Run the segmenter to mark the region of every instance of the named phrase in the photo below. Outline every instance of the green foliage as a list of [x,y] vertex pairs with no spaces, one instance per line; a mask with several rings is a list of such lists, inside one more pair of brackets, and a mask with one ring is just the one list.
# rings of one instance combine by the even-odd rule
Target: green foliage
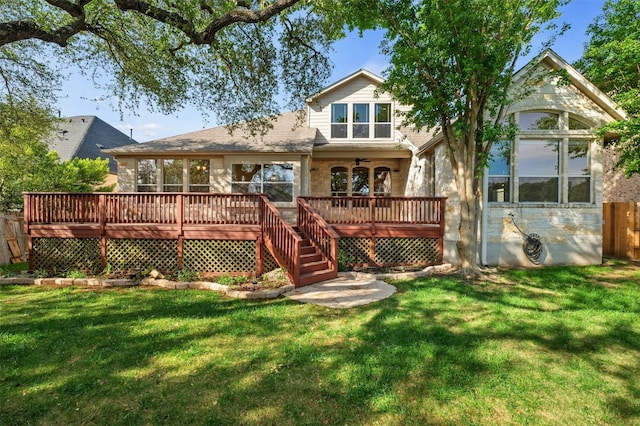
[[381,51],[389,57],[391,65],[385,72],[386,80],[381,89],[393,94],[396,99],[411,108],[404,114],[404,124],[415,126],[418,130],[434,128],[441,130],[462,205],[460,221],[460,240],[457,246],[462,268],[466,270],[476,270],[478,206],[481,194],[480,179],[493,142],[497,139],[501,132],[508,133],[510,126],[502,127],[506,105],[512,100],[510,91],[516,60],[530,51],[533,38],[540,30],[549,30],[550,34],[562,33],[567,27],[558,28],[551,22],[559,16],[558,8],[568,0],[526,0],[522,1],[486,0],[419,1],[411,0],[356,0],[345,5],[347,24],[361,29],[380,28],[386,31]]
[[[284,108],[297,110],[308,95],[320,89],[332,70],[327,55],[331,41],[343,34],[340,23],[324,19],[314,11],[314,1],[296,0],[230,2],[226,1],[150,2],[151,7],[146,7],[147,2],[91,0],[79,2],[42,2],[35,0],[15,0],[0,3],[0,23],[5,31],[0,33],[0,71],[11,70],[17,75],[57,75],[57,70],[40,58],[55,57],[60,64],[82,64],[82,71],[94,81],[107,81],[98,89],[118,99],[118,108],[136,111],[143,105],[163,113],[175,112],[187,104],[195,105],[205,115],[214,112],[220,122],[233,123],[275,115]],[[53,100],[59,79],[37,78]],[[33,95],[43,91],[41,87],[16,83],[16,87]],[[255,122],[252,128],[263,130],[271,124],[267,118]],[[2,62],[2,54],[18,58],[10,63]]]
[[628,177],[635,174],[640,174],[640,25],[640,2],[636,0],[607,0],[603,7],[603,13],[587,28],[590,39],[582,57],[575,65],[588,79],[613,98],[629,115],[627,120],[606,125],[602,130],[602,134],[609,132],[618,135],[614,148],[619,155],[617,164]]
[[176,272],[176,276],[179,282],[190,282],[199,280],[200,278],[199,272],[190,270],[188,269],[181,269]]
[[349,253],[343,250],[339,250],[338,253],[338,260],[337,258],[338,266],[338,271],[342,272],[346,271],[350,269],[353,263],[353,260],[349,254]]
[[87,276],[87,274],[85,272],[77,270],[69,270],[65,275],[66,278],[75,279],[82,278],[86,278]]
[[637,267],[628,263],[616,266],[560,267],[502,271],[475,281],[449,274],[393,283],[400,290],[384,301],[340,311],[287,300],[239,300],[208,291],[165,291],[141,288],[102,290],[32,286],[1,286],[0,291],[0,401],[0,424],[73,425],[91,423],[96,425],[199,424],[350,425],[557,425],[631,425],[639,423],[638,381],[640,352],[640,274]]

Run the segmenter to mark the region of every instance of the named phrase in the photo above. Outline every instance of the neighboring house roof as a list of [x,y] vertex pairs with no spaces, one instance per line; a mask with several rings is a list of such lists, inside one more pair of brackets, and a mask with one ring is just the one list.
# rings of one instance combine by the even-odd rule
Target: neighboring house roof
[[278,116],[273,123],[273,128],[269,130],[267,134],[253,136],[241,130],[237,130],[231,133],[225,126],[216,127],[148,142],[107,150],[108,154],[119,155],[158,154],[212,153],[303,153],[308,154],[312,152],[316,129],[307,127],[298,121],[298,112],[288,112]]
[[[513,79],[513,85],[521,84],[526,79],[530,76],[531,67],[540,64],[554,70],[566,70],[571,84],[579,90],[592,101],[601,108],[615,120],[622,120],[627,117],[626,113],[616,105],[612,99],[590,82],[581,74],[567,62],[551,49],[546,49],[514,74]],[[440,132],[431,139],[424,143],[419,149],[419,155],[424,153],[443,141],[443,134]]]
[[61,160],[69,160],[76,157],[81,158],[93,159],[98,158],[109,159],[109,167],[112,174],[118,170],[115,160],[102,149],[116,148],[130,144],[134,141],[128,136],[95,116],[76,116],[61,119],[55,134],[48,139],[49,148],[57,152]]
[[363,76],[371,80],[374,84],[378,85],[384,82],[383,78],[365,69],[361,69],[347,76],[328,86],[321,91],[306,99],[306,103],[311,103],[316,99],[325,95],[333,91],[357,78]]

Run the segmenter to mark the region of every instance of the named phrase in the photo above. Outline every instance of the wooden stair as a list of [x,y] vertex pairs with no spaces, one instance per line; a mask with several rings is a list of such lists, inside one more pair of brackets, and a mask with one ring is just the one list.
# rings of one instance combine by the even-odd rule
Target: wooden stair
[[303,239],[300,251],[300,275],[299,282],[295,284],[297,288],[300,287],[316,283],[337,277],[337,271],[333,270],[329,262],[317,248],[313,245],[309,239]]

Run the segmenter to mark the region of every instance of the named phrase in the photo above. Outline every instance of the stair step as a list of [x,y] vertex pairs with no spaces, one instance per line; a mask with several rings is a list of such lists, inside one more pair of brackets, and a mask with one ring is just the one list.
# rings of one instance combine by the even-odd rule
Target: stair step
[[301,247],[300,252],[301,255],[311,254],[315,254],[316,252],[316,251],[315,247],[311,246],[303,246],[305,247]]
[[295,287],[300,287],[316,283],[327,280],[332,279],[337,277],[337,272],[329,269],[324,270],[311,272],[309,273],[301,274],[299,282]]
[[322,260],[313,262],[305,263],[301,263],[300,268],[301,274],[303,274],[311,272],[323,270],[328,268],[328,265],[326,261]]
[[305,247],[312,246],[312,244],[310,240],[308,239],[302,239],[301,243],[301,247]]
[[301,264],[316,262],[322,260],[323,258],[322,254],[319,253],[314,251],[313,253],[300,255],[300,260]]

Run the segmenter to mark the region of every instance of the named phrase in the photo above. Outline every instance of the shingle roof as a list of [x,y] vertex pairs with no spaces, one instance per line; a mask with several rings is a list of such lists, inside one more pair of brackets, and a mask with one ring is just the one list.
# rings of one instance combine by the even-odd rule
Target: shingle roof
[[230,134],[227,128],[222,126],[132,145],[109,150],[107,152],[113,155],[160,154],[212,153],[311,153],[316,133],[316,128],[309,128],[303,123],[297,122],[298,114],[294,112],[280,114],[273,124],[273,128],[265,135],[252,136],[238,129]]
[[93,159],[98,158],[109,159],[110,171],[115,173],[118,168],[113,157],[104,152],[100,147],[107,149],[121,147],[135,142],[126,135],[95,116],[75,116],[61,119],[56,133],[49,138],[48,143],[51,150],[55,150],[62,160],[68,160],[75,157]]

